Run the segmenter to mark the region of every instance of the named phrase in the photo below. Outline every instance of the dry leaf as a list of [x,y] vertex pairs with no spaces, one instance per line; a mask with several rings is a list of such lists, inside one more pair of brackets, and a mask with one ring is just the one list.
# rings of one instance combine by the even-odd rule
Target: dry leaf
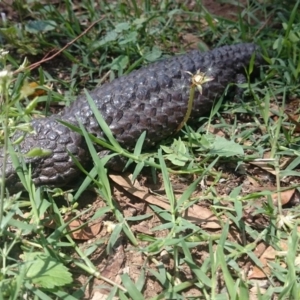
[[[101,222],[98,222],[91,225],[87,224],[85,224],[82,228],[78,228],[80,227],[84,224],[82,221],[77,219],[78,220],[74,220],[67,226],[67,230],[70,231],[70,235],[75,239],[80,240],[88,240],[94,238],[100,231],[101,226]],[[49,228],[55,228],[58,226],[52,218],[50,221],[43,225]],[[73,217],[74,216],[64,216],[64,222],[66,222],[70,221]]]
[[[170,211],[170,206],[167,201],[162,198],[161,199],[149,193],[147,188],[141,186],[138,188],[133,185],[129,176],[127,176],[124,174],[120,175],[110,174],[109,177],[117,184],[129,193],[137,197],[146,202],[160,207],[166,210]],[[221,228],[220,223],[217,217],[208,209],[195,204],[187,209],[184,216],[185,218],[193,223],[205,228],[217,229]]]
[[161,199],[149,193],[147,188],[141,186],[138,188],[133,185],[129,176],[125,174],[119,175],[110,174],[109,176],[114,182],[125,190],[129,193],[135,196],[148,203],[158,206],[167,210],[170,210],[170,207],[168,203],[163,198]]
[[109,256],[107,260],[107,262],[105,268],[101,270],[101,274],[102,276],[110,279],[116,282],[117,281],[119,281],[119,277],[118,280],[117,279],[117,277],[124,263],[126,257],[125,254],[123,245],[120,245],[116,248],[113,249],[115,250],[114,254]]
[[130,228],[133,230],[137,232],[142,233],[148,235],[154,235],[154,232],[150,230],[149,229],[149,228],[140,224],[135,224],[137,225],[134,225]]
[[251,176],[247,176],[247,179],[252,186],[257,188],[261,186],[260,185],[257,180],[256,180],[252,177]]
[[299,116],[300,115],[292,115],[286,112],[287,115],[290,122],[295,125],[294,132],[295,132],[299,133],[300,131],[300,123],[298,122]]
[[274,103],[271,103],[270,106],[269,113],[269,117],[273,117],[275,118],[279,115],[281,111],[281,107],[280,107]]
[[[84,224],[81,220],[77,220],[70,221],[72,222],[67,226],[68,230],[73,232],[69,232],[73,239],[80,240],[88,240],[94,238],[100,231],[101,226],[101,222],[95,223],[91,225],[86,224],[82,227],[80,227]],[[71,217],[67,217],[64,221],[67,222],[73,217],[69,216]]]
[[254,165],[258,167],[260,169],[255,170],[255,173],[259,173],[260,176],[269,176],[269,174],[276,175],[276,173],[273,166],[271,165],[270,164],[270,160],[268,159],[256,159],[256,160],[249,162],[252,165]]
[[223,133],[222,129],[216,128],[214,126],[210,124],[208,127],[208,131],[213,134],[216,135],[221,136],[219,137],[224,137],[226,136],[224,132]]
[[[268,265],[268,261],[274,261],[278,252],[278,251],[273,248],[274,247],[268,246],[265,250],[259,259],[263,266],[263,269],[259,268],[258,266],[254,266],[252,272],[249,274],[248,279],[260,279],[268,277],[265,275],[270,275],[271,273],[270,269]],[[280,246],[283,251],[286,251],[288,248],[287,242],[281,240],[280,245]],[[255,250],[255,255],[259,256],[256,251]],[[284,267],[284,264],[281,264],[282,267]]]
[[[278,192],[280,193],[281,205],[284,205],[290,202],[291,198],[292,199],[295,192],[295,189],[291,189],[291,190],[284,191],[282,192]],[[272,193],[272,198],[274,205],[278,205],[278,193],[274,193],[273,195]]]
[[198,49],[198,44],[203,41],[197,36],[191,33],[185,33],[182,37],[185,43],[189,48],[190,49]]

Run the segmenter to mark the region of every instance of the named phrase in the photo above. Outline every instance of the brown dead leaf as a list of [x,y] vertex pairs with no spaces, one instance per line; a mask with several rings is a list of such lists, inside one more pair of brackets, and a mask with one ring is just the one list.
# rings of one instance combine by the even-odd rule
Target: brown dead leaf
[[185,44],[188,44],[189,49],[198,49],[198,44],[204,42],[198,37],[200,36],[197,36],[191,33],[184,33],[186,34],[182,35],[182,39],[184,40]]
[[132,230],[134,230],[134,231],[148,235],[154,235],[154,232],[152,231],[147,227],[141,224],[135,224],[137,225],[132,225]]
[[[69,231],[73,231],[69,233],[71,235],[73,239],[80,240],[88,240],[94,238],[100,231],[101,226],[101,222],[93,223],[95,224],[89,225],[87,224],[82,227],[81,227],[84,223],[80,220],[77,220],[79,219],[71,221],[71,222],[67,227]],[[73,217],[69,216],[71,217],[67,217],[64,221],[67,222]]]
[[[274,160],[271,156],[271,152],[269,151],[268,151],[264,153],[263,158],[254,160],[255,161],[248,162],[252,165],[254,165],[256,166],[267,173],[269,173],[273,175],[277,175],[276,174],[273,164]],[[285,169],[286,166],[291,163],[291,158],[286,158],[284,157],[280,159],[280,169]]]
[[278,105],[274,103],[270,103],[269,116],[270,117],[277,117],[279,114],[281,110],[281,109]]
[[260,186],[260,185],[257,180],[256,180],[252,177],[251,176],[247,176],[247,179],[252,186],[256,188],[259,188]]
[[[290,202],[291,198],[292,199],[295,192],[295,189],[290,189],[292,190],[287,190],[282,192],[278,192],[280,193],[281,205],[284,205]],[[278,205],[278,193],[274,193],[273,195],[272,193],[272,198],[274,205]]]
[[114,249],[115,251],[116,252],[107,259],[107,263],[103,270],[101,270],[101,274],[102,276],[110,279],[115,281],[115,282],[120,280],[116,280],[119,273],[122,268],[122,266],[124,263],[126,256],[125,254],[123,245],[119,245],[118,247]]
[[[268,263],[270,261],[274,261],[277,255],[278,251],[273,248],[273,247],[270,246],[266,248],[262,254],[259,259],[263,266],[263,269],[260,268],[256,266],[254,266],[252,272],[249,274],[248,279],[259,279],[266,278],[268,274],[269,276],[271,273]],[[281,241],[280,244],[282,251],[287,251],[288,247],[288,246],[286,241]],[[280,266],[284,267],[284,263]]]
[[[142,185],[138,187],[133,185],[129,176],[125,174],[120,175],[110,174],[109,177],[118,185],[129,193],[150,204],[158,206],[166,210],[170,211],[170,206],[167,202],[163,197],[159,198],[149,193],[148,189]],[[195,204],[186,210],[184,216],[185,218],[193,223],[206,228],[211,228],[216,229],[221,228],[220,223],[217,217],[208,209],[199,205]]]
[[[266,168],[267,172],[269,170],[270,166],[268,159],[272,159],[270,150],[264,153],[262,162],[259,161],[259,160],[256,162],[258,166],[263,168],[266,164],[268,164],[268,168]],[[284,169],[296,158],[294,157],[281,157],[280,160],[280,169]],[[276,174],[275,173],[272,168],[272,174]]]
[[215,135],[217,135],[221,137],[225,137],[226,136],[224,132],[223,130],[222,132],[222,129],[214,127],[214,126],[210,124],[207,129],[208,129],[209,132]]
[[[258,167],[259,169],[256,170],[256,173],[261,173],[258,175],[263,176],[269,176],[269,174],[276,175],[276,173],[273,166],[271,165],[270,164],[270,160],[268,159],[257,159],[248,163],[252,164],[250,165],[254,165]],[[260,168],[260,172],[259,170]]]
[[291,163],[295,160],[295,156],[290,156],[292,157],[281,157],[280,160],[280,169],[286,169],[290,163]]
[[[213,229],[220,229],[221,227],[219,219],[208,209],[204,207],[195,204],[185,211],[185,218],[193,223],[200,225],[202,228]],[[222,220],[226,222],[225,218]]]
[[299,115],[293,115],[286,112],[287,115],[290,122],[295,125],[294,132],[295,132],[299,133],[300,131],[300,123],[298,122],[299,118]]
[[[267,291],[268,290],[262,287],[258,285],[260,284],[258,284],[249,289],[249,300],[255,300],[259,299],[259,298],[258,294],[262,295],[266,294]],[[261,283],[261,280],[259,280],[260,283],[263,284],[263,282]],[[251,282],[252,284],[254,283],[252,282]]]
[[119,175],[110,174],[109,177],[117,184],[129,193],[135,196],[148,203],[158,206],[167,210],[170,210],[170,207],[166,200],[163,199],[163,196],[161,199],[149,193],[147,188],[141,186],[138,188],[133,185],[129,176],[125,174]]
[[[83,227],[84,222],[80,221],[82,220],[77,220],[79,219],[71,221],[71,223],[67,226],[67,230],[70,231],[70,235],[71,235],[73,239],[80,240],[88,240],[94,238],[100,231],[101,226],[101,222],[100,221],[91,225],[86,223]],[[50,221],[43,225],[49,228],[57,228],[57,226],[56,222],[52,219]],[[73,217],[74,216],[67,215],[63,218],[65,223],[69,222]]]
[[291,98],[289,102],[287,103],[286,104],[285,108],[285,112],[292,113],[296,112],[296,110],[297,112],[300,106],[300,98],[296,96],[296,97]]

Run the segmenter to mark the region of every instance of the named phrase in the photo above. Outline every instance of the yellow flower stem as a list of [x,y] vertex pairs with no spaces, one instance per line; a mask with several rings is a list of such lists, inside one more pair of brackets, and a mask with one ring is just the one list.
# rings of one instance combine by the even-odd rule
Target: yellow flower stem
[[188,120],[191,114],[192,109],[194,100],[195,90],[196,86],[193,84],[190,89],[190,93],[187,108],[187,110],[183,120],[182,121],[179,125],[176,131],[177,132],[181,130],[184,125]]

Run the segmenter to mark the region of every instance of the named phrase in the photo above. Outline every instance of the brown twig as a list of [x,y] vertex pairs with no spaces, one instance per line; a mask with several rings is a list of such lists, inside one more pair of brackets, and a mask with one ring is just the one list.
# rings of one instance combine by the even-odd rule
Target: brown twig
[[269,23],[274,14],[275,13],[271,13],[271,14],[267,19],[262,25],[255,33],[254,36],[256,37]]
[[24,68],[23,68],[20,70],[16,70],[14,73],[14,75],[25,70],[33,70],[33,69],[50,60],[51,60],[62,52],[76,41],[88,32],[93,26],[101,21],[106,17],[104,16],[94,22],[79,35],[74,39],[68,43],[62,48],[49,57],[47,57],[52,50],[48,53],[45,55],[43,59]]

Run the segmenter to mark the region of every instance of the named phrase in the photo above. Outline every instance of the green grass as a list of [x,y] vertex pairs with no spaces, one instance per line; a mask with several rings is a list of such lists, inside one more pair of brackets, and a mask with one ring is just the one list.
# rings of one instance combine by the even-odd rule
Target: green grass
[[[256,299],[300,299],[299,271],[299,210],[297,206],[274,205],[272,194],[277,191],[279,199],[284,196],[283,190],[294,188],[297,197],[299,190],[299,135],[284,111],[284,105],[299,97],[300,47],[300,34],[299,1],[248,1],[235,21],[211,13],[198,1],[190,8],[189,1],[156,1],[100,1],[61,1],[60,5],[44,5],[30,1],[20,0],[13,3],[14,18],[0,21],[0,47],[10,52],[1,56],[1,70],[8,70],[8,74],[0,73],[1,120],[2,128],[0,136],[3,148],[10,152],[15,164],[19,163],[7,138],[17,130],[31,131],[29,121],[38,114],[51,115],[51,104],[68,105],[85,87],[89,90],[107,80],[111,80],[149,63],[176,53],[185,52],[189,45],[182,38],[190,32],[197,38],[197,47],[204,50],[225,44],[253,41],[260,45],[269,65],[260,70],[259,78],[255,83],[245,85],[248,102],[218,102],[209,116],[201,119],[196,127],[183,126],[179,137],[163,144],[158,150],[151,153],[141,153],[144,135],[140,137],[133,152],[123,149],[115,140],[89,96],[89,100],[99,123],[108,138],[107,143],[90,135],[83,128],[72,128],[84,134],[95,168],[84,172],[87,178],[75,189],[69,190],[35,187],[32,183],[29,170],[24,174],[20,172],[21,180],[28,193],[20,193],[8,197],[2,184],[1,190],[0,221],[0,299],[83,299],[85,291],[92,284],[92,290],[99,288],[98,279],[108,292],[107,299],[187,299],[250,299],[257,287]],[[136,214],[124,214],[130,211],[113,192],[107,171],[104,166],[109,157],[99,159],[94,147],[97,143],[135,162],[133,178],[139,178],[143,166],[149,166],[159,171],[156,180],[163,182],[163,192],[152,191],[156,198],[166,200],[169,210],[146,202],[147,211],[137,210]],[[111,231],[84,244],[75,240],[68,226],[75,220],[82,220],[82,226],[103,220],[111,224]],[[121,240],[124,247],[125,265],[118,266],[119,280],[103,275],[99,267],[99,260],[109,259],[119,245]],[[196,224],[184,215],[197,202],[201,208],[200,213],[207,208],[221,225],[217,228]],[[277,253],[269,263],[269,272],[265,278],[255,279],[247,277],[250,268],[262,267],[261,254],[257,249],[272,246]],[[34,81],[44,87],[53,84],[53,89],[31,101],[21,88]],[[91,184],[103,203],[95,208],[80,199]],[[25,67],[53,54],[70,42],[70,46],[51,60],[33,69]],[[133,280],[130,271],[135,263],[130,253],[135,257],[142,256],[138,276]],[[136,231],[134,225],[149,226],[151,233]],[[222,130],[224,137],[210,132],[207,125],[212,125],[216,131]],[[95,25],[78,39],[77,38],[94,21]],[[132,206],[142,201],[131,196]],[[56,220],[55,228],[49,228],[49,220]],[[183,183],[180,193],[175,190],[178,183]],[[77,282],[81,273],[85,280],[84,284]],[[263,162],[264,166],[260,168],[254,165]],[[268,152],[268,160],[262,158]],[[123,272],[125,266],[130,273]]]

